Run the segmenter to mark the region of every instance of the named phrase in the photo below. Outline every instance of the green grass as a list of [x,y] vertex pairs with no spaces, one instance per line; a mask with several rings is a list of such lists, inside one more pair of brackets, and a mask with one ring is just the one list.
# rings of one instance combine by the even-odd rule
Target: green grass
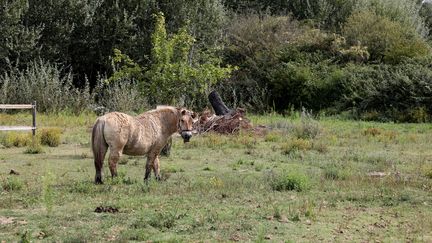
[[[432,241],[432,158],[432,124],[394,124],[348,121],[325,117],[319,121],[320,134],[314,138],[300,137],[292,128],[303,125],[299,118],[274,115],[250,117],[254,124],[267,125],[273,129],[268,135],[256,136],[246,133],[236,136],[222,136],[215,134],[193,137],[191,143],[185,144],[178,138],[174,139],[171,157],[161,157],[162,182],[143,183],[145,158],[126,156],[119,168],[119,177],[113,180],[109,176],[108,165],[104,165],[104,185],[93,185],[94,170],[90,145],[90,132],[95,116],[88,114],[77,117],[62,115],[40,115],[39,125],[43,127],[58,127],[62,129],[62,143],[57,147],[43,147],[45,153],[25,154],[26,147],[0,147],[0,241],[13,242],[23,239],[30,241],[95,242],[111,241],[195,242],[208,241],[267,241],[320,242],[409,241],[425,242]],[[0,114],[0,123],[9,124],[15,120],[26,119],[23,114],[7,115]],[[119,213],[94,213],[99,206],[118,208]],[[372,172],[383,172],[387,176],[379,177],[368,176]],[[8,175],[12,169],[20,175]]]

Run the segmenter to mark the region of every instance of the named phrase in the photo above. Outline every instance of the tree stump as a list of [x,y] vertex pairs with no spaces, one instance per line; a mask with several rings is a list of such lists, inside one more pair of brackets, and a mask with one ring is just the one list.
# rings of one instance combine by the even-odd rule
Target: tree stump
[[230,110],[224,103],[217,91],[213,91],[209,94],[208,98],[214,110],[216,115],[219,116],[228,114],[230,111]]

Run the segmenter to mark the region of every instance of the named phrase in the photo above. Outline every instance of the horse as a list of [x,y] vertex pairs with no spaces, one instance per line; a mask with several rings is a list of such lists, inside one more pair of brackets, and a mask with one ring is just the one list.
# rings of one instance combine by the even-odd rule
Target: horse
[[133,155],[147,155],[146,167],[144,181],[148,180],[153,169],[156,179],[160,180],[159,154],[173,134],[179,132],[185,143],[189,141],[192,136],[194,113],[185,109],[168,106],[162,106],[134,117],[120,112],[112,112],[97,118],[92,130],[92,137],[91,141],[94,158],[94,163],[96,171],[95,180],[95,184],[102,184],[102,170],[104,159],[108,149],[110,150],[108,161],[111,174],[113,178],[117,176],[117,164],[122,154]]

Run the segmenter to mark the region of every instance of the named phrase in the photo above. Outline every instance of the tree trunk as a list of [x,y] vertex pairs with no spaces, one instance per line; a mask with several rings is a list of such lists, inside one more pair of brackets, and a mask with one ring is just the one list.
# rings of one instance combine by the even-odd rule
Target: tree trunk
[[217,91],[213,91],[209,94],[208,98],[217,116],[224,115],[230,112],[230,109],[225,105]]

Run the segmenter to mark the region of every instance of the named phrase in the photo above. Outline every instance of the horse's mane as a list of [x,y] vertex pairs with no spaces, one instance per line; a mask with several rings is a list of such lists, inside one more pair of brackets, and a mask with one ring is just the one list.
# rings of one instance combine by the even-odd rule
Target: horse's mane
[[156,109],[153,109],[148,111],[141,114],[136,117],[138,119],[149,116],[150,115],[154,115],[159,113],[172,112],[175,114],[177,113],[177,108],[172,106],[160,105],[161,106],[157,106]]

